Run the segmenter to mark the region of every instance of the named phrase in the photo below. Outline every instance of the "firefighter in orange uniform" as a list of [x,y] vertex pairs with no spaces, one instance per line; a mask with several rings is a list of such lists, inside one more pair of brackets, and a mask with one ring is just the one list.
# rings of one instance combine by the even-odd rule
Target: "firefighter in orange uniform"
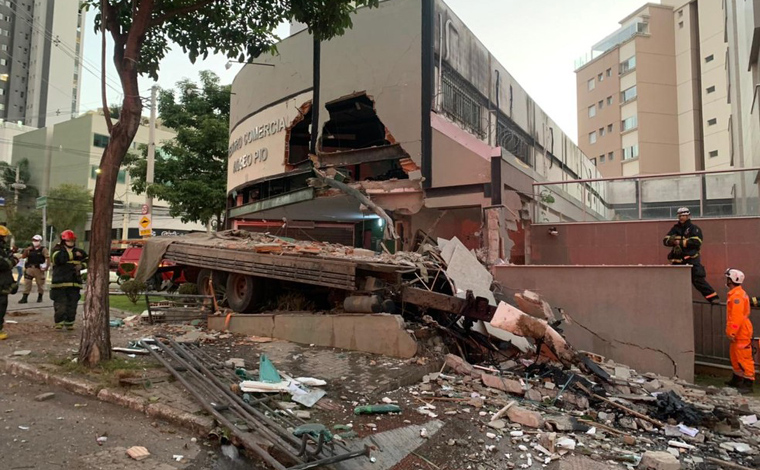
[[730,357],[733,370],[733,378],[725,384],[735,387],[742,393],[752,393],[755,376],[755,371],[752,350],[753,327],[750,318],[750,299],[742,287],[745,277],[744,273],[736,269],[729,269],[725,272],[727,289],[729,290],[727,302],[726,333],[730,341]]

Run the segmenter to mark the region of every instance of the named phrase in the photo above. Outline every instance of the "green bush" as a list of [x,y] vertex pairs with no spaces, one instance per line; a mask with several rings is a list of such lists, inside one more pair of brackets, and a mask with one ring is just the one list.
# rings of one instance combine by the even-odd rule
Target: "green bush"
[[136,304],[141,294],[145,292],[146,288],[146,283],[132,279],[122,283],[120,287],[128,299],[134,304]]
[[187,283],[187,282],[180,285],[177,292],[182,295],[196,295],[198,294],[198,290],[196,284],[192,283]]

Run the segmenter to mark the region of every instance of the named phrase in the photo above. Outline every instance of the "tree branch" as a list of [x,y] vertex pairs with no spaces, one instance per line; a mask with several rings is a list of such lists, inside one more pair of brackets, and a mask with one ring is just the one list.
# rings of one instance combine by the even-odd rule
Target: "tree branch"
[[103,109],[109,135],[112,133],[113,125],[108,105],[106,86],[106,39],[105,30],[106,20],[110,5],[109,5],[107,0],[101,0],[101,30],[102,40],[101,63],[101,89]]
[[179,15],[193,12],[218,1],[219,0],[201,0],[196,3],[173,9],[166,12],[150,21],[150,27],[160,26],[161,25],[170,19]]

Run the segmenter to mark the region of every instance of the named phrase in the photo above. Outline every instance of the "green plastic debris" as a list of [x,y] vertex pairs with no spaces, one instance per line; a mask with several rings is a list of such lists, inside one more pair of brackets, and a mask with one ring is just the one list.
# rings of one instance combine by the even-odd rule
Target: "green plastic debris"
[[296,427],[293,433],[296,437],[300,437],[305,434],[309,434],[316,439],[319,439],[319,436],[322,435],[324,442],[328,442],[332,441],[333,437],[332,433],[323,425],[318,423],[309,423],[311,424],[306,424]]
[[259,369],[260,381],[268,383],[278,383],[282,381],[279,373],[275,367],[266,355],[262,354],[260,357],[260,365]]
[[348,431],[352,429],[352,428],[346,425],[341,424],[337,424],[333,426],[333,429],[337,431]]
[[357,438],[359,436],[357,432],[352,430],[347,432],[339,433],[338,436],[342,439],[346,440],[349,439]]
[[252,396],[248,393],[243,393],[243,397],[242,398],[245,403],[250,404],[250,403],[252,400]]
[[371,405],[359,406],[355,408],[354,412],[356,415],[367,414],[380,414],[401,412],[402,410],[398,405],[388,404],[380,404],[376,405]]
[[202,324],[203,320],[199,319],[195,319],[190,322],[191,326],[199,326]]
[[124,326],[124,324],[123,320],[119,319],[112,319],[114,320],[110,320],[109,325],[110,327],[115,328]]
[[235,375],[239,377],[242,380],[255,380],[250,376],[249,376],[245,368],[238,368],[236,369],[235,370]]

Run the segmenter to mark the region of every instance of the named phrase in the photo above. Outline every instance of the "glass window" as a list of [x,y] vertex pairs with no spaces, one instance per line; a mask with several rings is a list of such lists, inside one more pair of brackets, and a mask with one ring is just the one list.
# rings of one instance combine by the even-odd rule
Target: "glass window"
[[601,155],[599,158],[600,163],[604,163],[605,161],[605,155]]
[[597,78],[599,82],[603,81],[604,75],[603,77],[603,73],[599,73]]
[[637,127],[637,116],[632,116],[628,118],[627,118],[622,121],[621,130],[625,131],[633,129]]
[[636,58],[635,56],[631,56],[631,57],[627,59],[620,64],[620,73],[621,75],[633,70],[636,68]]
[[710,158],[714,158],[718,156],[718,151],[716,150],[714,150],[709,152],[709,156]]
[[604,128],[600,128],[599,130],[599,134],[600,136],[604,136],[606,133],[606,129]]
[[105,148],[108,144],[109,140],[109,137],[104,135],[99,134],[95,133],[97,134],[94,134],[93,142],[93,146],[101,148]]
[[705,62],[708,63],[714,60],[714,55],[712,54],[705,57]]
[[604,100],[600,100],[598,103],[599,110],[600,109],[602,109],[604,105]]
[[606,77],[611,77],[611,68],[608,68],[606,71]]
[[712,126],[717,124],[717,120],[716,118],[712,118],[707,121],[708,126]]
[[716,89],[715,86],[711,86],[706,89],[707,94],[711,94],[711,93],[715,92]]
[[636,98],[637,94],[637,88],[634,84],[634,86],[627,89],[621,93],[621,101],[624,103]]
[[614,158],[614,152],[609,152],[608,155],[608,161],[612,161]]
[[635,158],[639,156],[639,151],[638,144],[623,149],[623,159],[626,160]]
[[122,169],[122,170],[119,171],[117,178],[117,182],[121,184],[124,184],[126,181],[126,171]]
[[588,108],[588,117],[592,117],[596,116],[596,109],[595,105],[593,105]]
[[593,90],[595,87],[595,81],[592,77],[592,79],[588,80],[587,85],[589,91]]
[[607,99],[607,104],[608,106],[612,104],[613,98],[612,96],[608,96]]
[[596,143],[597,139],[597,135],[595,131],[590,133],[589,134],[589,142],[592,144]]
[[613,124],[609,124],[607,127],[607,132],[609,133],[613,132]]

